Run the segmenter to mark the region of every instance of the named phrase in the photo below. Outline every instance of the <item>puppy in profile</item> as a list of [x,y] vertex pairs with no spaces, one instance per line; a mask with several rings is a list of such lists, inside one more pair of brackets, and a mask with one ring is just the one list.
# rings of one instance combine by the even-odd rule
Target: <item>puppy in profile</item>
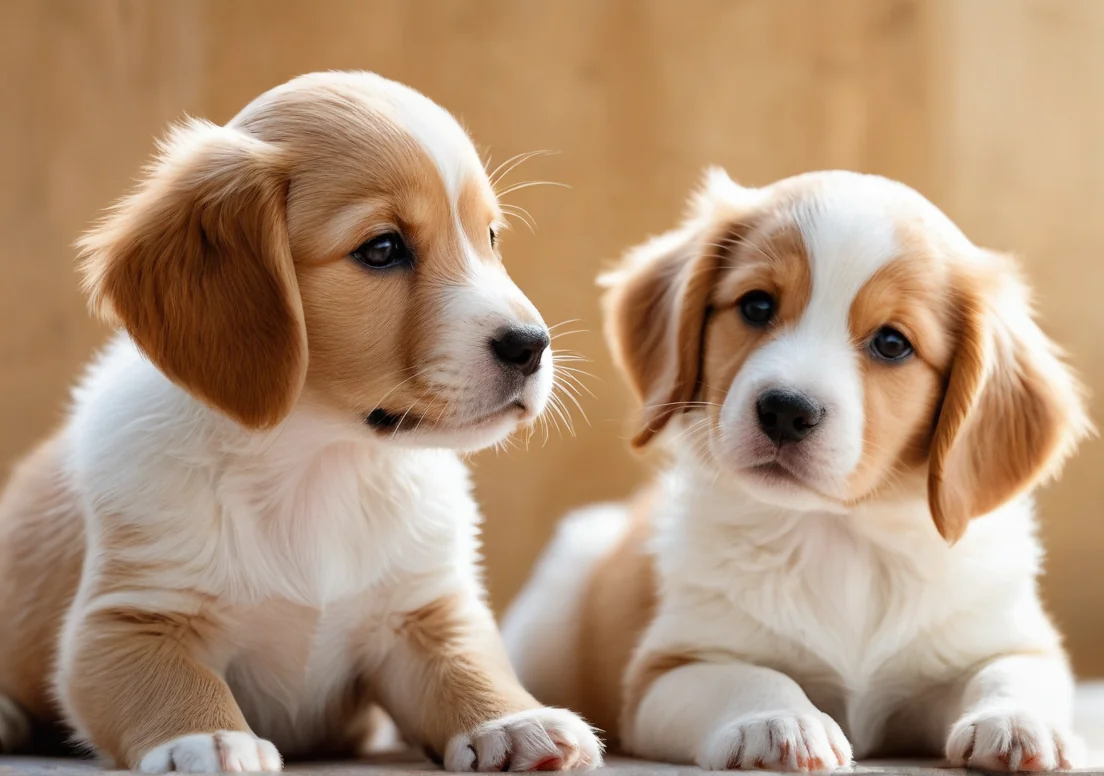
[[590,727],[569,711],[542,707],[517,683],[484,597],[477,555],[479,514],[459,453],[492,445],[543,412],[554,378],[546,325],[504,270],[496,242],[503,212],[469,137],[446,111],[412,90],[367,72],[306,75],[261,95],[224,127],[193,119],[172,131],[136,192],[121,201],[81,242],[81,267],[94,309],[121,328],[81,382],[63,427],[17,468],[0,505],[0,751],[19,751],[37,726],[62,724],[116,765],[147,772],[276,771],[285,757],[352,755],[368,743],[373,710],[383,706],[408,740],[454,771],[583,768],[601,764],[600,749]]
[[858,756],[944,753],[951,763],[995,770],[1054,770],[1078,764],[1080,747],[1071,732],[1072,679],[1060,638],[1041,606],[1036,586],[1043,551],[1036,538],[1030,490],[1056,470],[1089,429],[1079,385],[1033,320],[1027,290],[1009,260],[972,244],[940,211],[913,190],[884,178],[841,172],[809,173],[760,189],[744,188],[713,170],[681,226],[633,250],[607,279],[607,332],[616,361],[643,403],[643,420],[633,446],[662,445],[671,456],[654,488],[631,504],[596,506],[567,519],[505,621],[504,634],[523,683],[542,700],[578,709],[630,754],[710,768],[836,769]]

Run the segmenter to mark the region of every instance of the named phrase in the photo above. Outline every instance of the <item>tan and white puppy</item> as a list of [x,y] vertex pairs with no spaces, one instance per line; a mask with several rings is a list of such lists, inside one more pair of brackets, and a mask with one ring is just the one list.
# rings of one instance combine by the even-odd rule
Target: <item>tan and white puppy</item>
[[374,703],[384,706],[408,740],[422,746],[452,771],[596,767],[602,759],[592,730],[573,713],[541,707],[516,681],[484,597],[477,552],[479,513],[458,453],[494,444],[544,410],[553,381],[553,362],[546,325],[504,270],[495,242],[502,211],[470,139],[447,112],[411,89],[369,73],[325,73],[301,77],[260,96],[224,127],[193,119],[172,132],[139,187],[82,240],[82,271],[95,308],[122,329],[85,375],[63,427],[17,469],[0,505],[0,751],[17,751],[36,725],[61,723],[115,764],[145,771],[280,770],[282,756],[351,755],[367,744]]
[[616,360],[645,406],[637,447],[659,434],[672,458],[652,491],[634,504],[595,506],[568,519],[506,619],[504,634],[521,679],[540,700],[575,707],[632,754],[712,768],[832,769],[861,756],[945,752],[951,762],[1000,770],[1065,768],[1078,762],[1079,745],[1070,731],[1072,680],[1059,636],[1040,604],[1036,588],[1042,552],[1036,537],[1029,490],[1058,467],[1088,429],[1080,387],[1033,320],[1024,285],[1007,259],[975,246],[935,207],[906,186],[878,177],[836,171],[804,175],[752,190],[713,170],[681,226],[632,250],[608,278],[607,330]]

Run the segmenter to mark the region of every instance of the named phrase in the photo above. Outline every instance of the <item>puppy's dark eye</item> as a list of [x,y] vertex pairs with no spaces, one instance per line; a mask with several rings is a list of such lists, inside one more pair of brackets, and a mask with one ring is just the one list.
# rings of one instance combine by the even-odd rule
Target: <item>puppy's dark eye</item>
[[396,232],[390,232],[376,237],[362,244],[350,254],[353,259],[362,265],[374,269],[382,269],[412,262],[413,256],[401,235]]
[[904,360],[913,353],[913,347],[906,337],[899,331],[889,326],[884,326],[877,331],[871,340],[869,347],[874,356],[882,360],[893,362]]
[[497,232],[492,226],[489,230],[489,234],[490,244],[493,249],[497,245]]
[[775,299],[767,292],[760,290],[754,290],[741,297],[737,302],[737,306],[741,315],[746,322],[754,326],[763,326],[770,322],[774,316],[776,308]]

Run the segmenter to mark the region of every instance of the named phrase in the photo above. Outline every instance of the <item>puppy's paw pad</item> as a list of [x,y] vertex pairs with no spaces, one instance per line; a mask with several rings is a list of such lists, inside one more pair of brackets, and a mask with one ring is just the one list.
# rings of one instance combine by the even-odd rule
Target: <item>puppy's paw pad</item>
[[744,717],[726,724],[712,734],[697,759],[698,766],[708,770],[749,769],[780,771],[829,771],[849,766],[852,760],[851,746],[836,722],[825,714],[769,713]]
[[20,706],[6,696],[0,694],[0,753],[10,753],[18,751],[24,747],[30,739],[31,727],[29,718]]
[[249,733],[237,731],[221,731],[211,734],[195,734],[179,737],[154,748],[141,759],[137,770],[146,773],[180,772],[197,773],[253,772],[278,771],[282,770],[282,760],[274,745]]
[[950,764],[993,772],[1042,771],[1068,770],[1082,764],[1084,757],[1084,745],[1076,735],[1056,728],[1030,712],[1008,711],[993,711],[966,715],[952,727],[947,743],[946,752]]
[[542,708],[511,715],[482,724],[469,733],[456,736],[447,743],[444,761],[445,770],[461,772],[482,771],[588,770],[602,765],[602,748],[592,728],[578,716],[564,709]]

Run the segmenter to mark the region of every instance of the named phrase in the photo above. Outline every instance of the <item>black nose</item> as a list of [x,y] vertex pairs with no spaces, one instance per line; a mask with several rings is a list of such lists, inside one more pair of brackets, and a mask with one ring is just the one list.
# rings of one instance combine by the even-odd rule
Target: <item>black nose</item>
[[765,435],[777,444],[801,442],[819,423],[825,414],[823,408],[810,397],[795,391],[779,389],[770,389],[760,394],[757,404],[759,426]]
[[550,343],[549,335],[542,326],[534,325],[510,326],[502,331],[491,341],[491,347],[500,363],[506,367],[517,370],[527,377],[535,373],[540,367],[542,355]]

